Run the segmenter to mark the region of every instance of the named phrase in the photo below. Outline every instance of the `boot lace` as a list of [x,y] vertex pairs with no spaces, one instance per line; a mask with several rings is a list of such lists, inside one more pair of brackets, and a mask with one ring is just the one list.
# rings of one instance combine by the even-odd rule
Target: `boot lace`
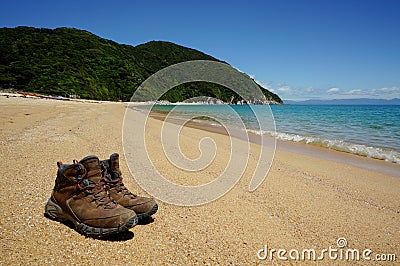
[[118,173],[114,172],[112,172],[112,175],[105,170],[101,172],[103,176],[102,181],[103,182],[111,188],[112,188],[116,189],[118,193],[122,193],[123,197],[127,196],[132,198],[136,198],[137,196],[128,190],[124,185],[122,181],[122,177],[120,177]]
[[114,202],[104,190],[102,186],[102,184],[96,184],[93,182],[87,179],[82,179],[77,185],[77,190],[85,193],[85,197],[93,196],[93,198],[90,202],[94,202],[98,205],[95,206],[98,207],[102,206],[106,209],[113,209],[117,207],[116,203]]
[[128,190],[124,185],[122,181],[122,178],[118,178],[118,179],[110,181],[105,181],[111,186],[109,187],[114,187],[116,188],[118,193],[122,193],[124,197],[125,196],[128,196],[134,198],[138,197],[137,196]]

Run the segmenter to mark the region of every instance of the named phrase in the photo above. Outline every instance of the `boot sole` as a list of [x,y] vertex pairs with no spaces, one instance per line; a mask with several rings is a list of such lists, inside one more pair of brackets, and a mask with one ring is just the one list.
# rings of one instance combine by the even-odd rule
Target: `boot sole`
[[70,216],[70,215],[63,211],[61,207],[50,198],[47,203],[45,207],[45,214],[49,218],[56,221],[63,222],[69,221],[73,223],[77,231],[82,234],[86,236],[93,237],[103,237],[120,233],[127,231],[138,223],[138,216],[136,215],[132,217],[123,225],[119,227],[109,228],[94,227],[80,222]]
[[150,216],[156,213],[158,209],[158,205],[156,204],[155,204],[150,211],[149,211],[145,213],[141,213],[137,214],[139,221],[142,220],[149,218]]

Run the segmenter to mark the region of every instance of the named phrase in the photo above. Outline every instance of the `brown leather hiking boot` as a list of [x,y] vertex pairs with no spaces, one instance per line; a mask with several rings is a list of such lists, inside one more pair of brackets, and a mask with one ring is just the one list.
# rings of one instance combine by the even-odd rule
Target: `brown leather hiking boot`
[[78,163],[75,159],[73,164],[64,164],[57,162],[58,170],[54,188],[52,194],[45,207],[45,213],[49,218],[63,222],[68,221],[73,223],[77,231],[87,236],[100,237],[123,232],[134,226],[138,223],[138,217],[134,211],[127,209],[116,203],[111,199],[101,184],[95,182],[99,175],[101,176],[101,170],[97,171],[98,167],[100,170],[99,159],[95,156],[87,156]]
[[108,193],[112,199],[124,207],[132,210],[136,212],[139,219],[145,219],[156,213],[158,209],[158,206],[154,199],[145,197],[141,197],[134,194],[129,191],[124,185],[122,181],[122,174],[119,167],[119,154],[115,153],[110,156],[110,159],[101,161],[104,167],[103,180],[105,184],[105,188]]

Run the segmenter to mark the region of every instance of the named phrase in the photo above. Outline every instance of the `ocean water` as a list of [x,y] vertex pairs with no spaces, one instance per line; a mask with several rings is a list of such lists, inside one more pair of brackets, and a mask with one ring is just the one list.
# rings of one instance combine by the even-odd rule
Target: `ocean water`
[[[218,124],[225,124],[242,128],[242,121],[246,130],[256,134],[272,136],[278,139],[308,144],[378,159],[400,164],[400,106],[356,105],[270,105],[275,123],[276,131],[271,127],[271,113],[267,106],[259,105],[250,106],[242,105],[232,105],[228,107],[221,105],[154,105],[152,111],[164,113],[168,113],[172,116],[183,119],[193,119],[218,126]],[[267,121],[269,126],[260,126],[251,108],[253,108],[260,120]],[[238,121],[232,113],[232,109],[239,116],[241,121]]]

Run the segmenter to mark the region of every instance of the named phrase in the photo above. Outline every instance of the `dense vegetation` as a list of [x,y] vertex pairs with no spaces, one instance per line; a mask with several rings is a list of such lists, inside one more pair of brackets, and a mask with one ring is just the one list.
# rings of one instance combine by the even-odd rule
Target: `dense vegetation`
[[[199,51],[181,46],[168,42],[154,41],[134,47],[120,44],[99,37],[87,31],[68,28],[49,29],[26,27],[0,28],[0,88],[18,90],[57,96],[77,95],[82,98],[104,100],[119,100],[128,101],[138,86],[147,78],[154,73],[163,68],[176,63],[192,60],[218,60]],[[194,82],[178,86],[164,95],[163,99],[173,102],[182,101],[188,98],[203,95],[215,97],[227,102],[240,100],[240,97],[230,90],[216,84],[201,82]],[[263,89],[265,96],[269,100],[281,103],[281,99],[276,95]]]

